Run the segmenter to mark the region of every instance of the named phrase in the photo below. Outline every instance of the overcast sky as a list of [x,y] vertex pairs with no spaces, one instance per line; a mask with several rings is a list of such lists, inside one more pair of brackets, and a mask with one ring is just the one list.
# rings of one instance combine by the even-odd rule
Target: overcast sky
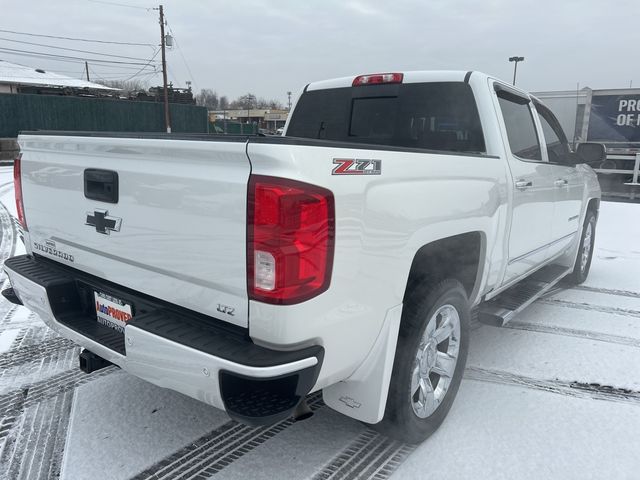
[[[248,92],[286,102],[286,91],[297,91],[308,82],[339,76],[387,71],[440,69],[479,70],[510,81],[514,70],[507,57],[515,55],[527,57],[518,67],[518,85],[530,91],[576,89],[576,83],[593,88],[619,88],[640,85],[640,64],[638,50],[640,43],[640,0],[592,1],[541,0],[535,1],[496,0],[397,0],[393,1],[363,0],[163,0],[167,19],[179,47],[168,52],[169,80],[182,87],[190,79],[195,89],[211,88],[231,99]],[[158,44],[160,35],[156,11],[85,0],[0,0],[0,29],[59,36]],[[92,44],[24,36],[0,32],[0,47],[93,58],[89,55],[6,41],[10,39],[147,59],[153,54],[153,47]],[[84,65],[0,53],[0,59],[25,64],[79,77]],[[125,78],[136,73],[133,65],[102,67],[90,62],[91,73],[110,78]],[[143,7],[158,6],[141,0],[112,0],[116,4]],[[151,84],[161,84],[161,75],[147,76]]]

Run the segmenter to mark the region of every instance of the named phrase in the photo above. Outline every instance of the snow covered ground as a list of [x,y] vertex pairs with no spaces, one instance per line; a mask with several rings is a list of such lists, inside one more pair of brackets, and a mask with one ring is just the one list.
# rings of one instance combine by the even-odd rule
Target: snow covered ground
[[[467,371],[454,406],[439,432],[417,448],[388,440],[325,407],[317,394],[310,399],[315,415],[305,422],[286,421],[269,428],[251,428],[233,422],[224,413],[176,393],[148,384],[112,367],[87,375],[76,369],[78,347],[54,334],[26,310],[0,300],[0,478],[81,479],[178,478],[269,479],[342,478],[533,479],[640,478],[640,208],[640,204],[602,203],[595,255],[589,279],[582,287],[555,291],[530,307],[505,328],[481,326],[473,331]],[[22,249],[11,215],[15,215],[10,168],[0,167],[0,262]]]

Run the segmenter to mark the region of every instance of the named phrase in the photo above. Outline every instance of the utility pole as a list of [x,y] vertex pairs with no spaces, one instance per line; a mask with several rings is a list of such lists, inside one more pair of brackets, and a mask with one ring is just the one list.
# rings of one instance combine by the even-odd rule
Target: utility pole
[[290,91],[287,92],[288,100],[288,109],[290,112],[291,108],[291,98],[292,92]]
[[254,98],[253,95],[248,95],[247,98],[247,104],[248,102],[247,110],[248,116],[247,120],[247,124],[250,124],[251,126],[251,131],[253,134],[253,125],[251,121],[250,112],[250,111],[252,107],[252,102]]
[[515,62],[514,69],[513,84],[515,87],[516,81],[517,66],[518,62],[521,62],[525,60],[525,58],[523,57],[514,56],[509,58],[509,62]]
[[86,78],[87,81],[90,81],[88,66],[88,62],[86,60],[85,62]]
[[164,111],[166,132],[171,134],[171,129],[168,98],[167,75],[166,61],[165,50],[165,38],[164,25],[165,23],[164,18],[163,5],[160,5],[159,8],[160,26],[161,34],[161,42],[162,64],[163,79],[164,101]]

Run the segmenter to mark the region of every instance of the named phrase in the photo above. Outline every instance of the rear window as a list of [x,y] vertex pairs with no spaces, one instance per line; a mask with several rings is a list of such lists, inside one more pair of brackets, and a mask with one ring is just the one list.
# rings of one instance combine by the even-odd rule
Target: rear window
[[367,86],[310,91],[303,94],[295,108],[286,136],[329,140],[457,152],[485,153],[485,144],[476,103],[471,89],[468,84],[460,82],[429,83]]

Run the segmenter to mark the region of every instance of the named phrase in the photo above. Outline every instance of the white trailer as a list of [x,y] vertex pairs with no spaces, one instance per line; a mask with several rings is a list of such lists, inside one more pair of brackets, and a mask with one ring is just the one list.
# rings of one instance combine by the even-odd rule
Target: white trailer
[[574,147],[582,142],[599,142],[605,144],[607,152],[606,160],[595,169],[599,177],[604,196],[635,199],[640,197],[639,181],[640,163],[640,88],[593,90],[588,87],[573,91],[551,91],[533,93],[552,110],[559,120],[569,139],[573,138]]

